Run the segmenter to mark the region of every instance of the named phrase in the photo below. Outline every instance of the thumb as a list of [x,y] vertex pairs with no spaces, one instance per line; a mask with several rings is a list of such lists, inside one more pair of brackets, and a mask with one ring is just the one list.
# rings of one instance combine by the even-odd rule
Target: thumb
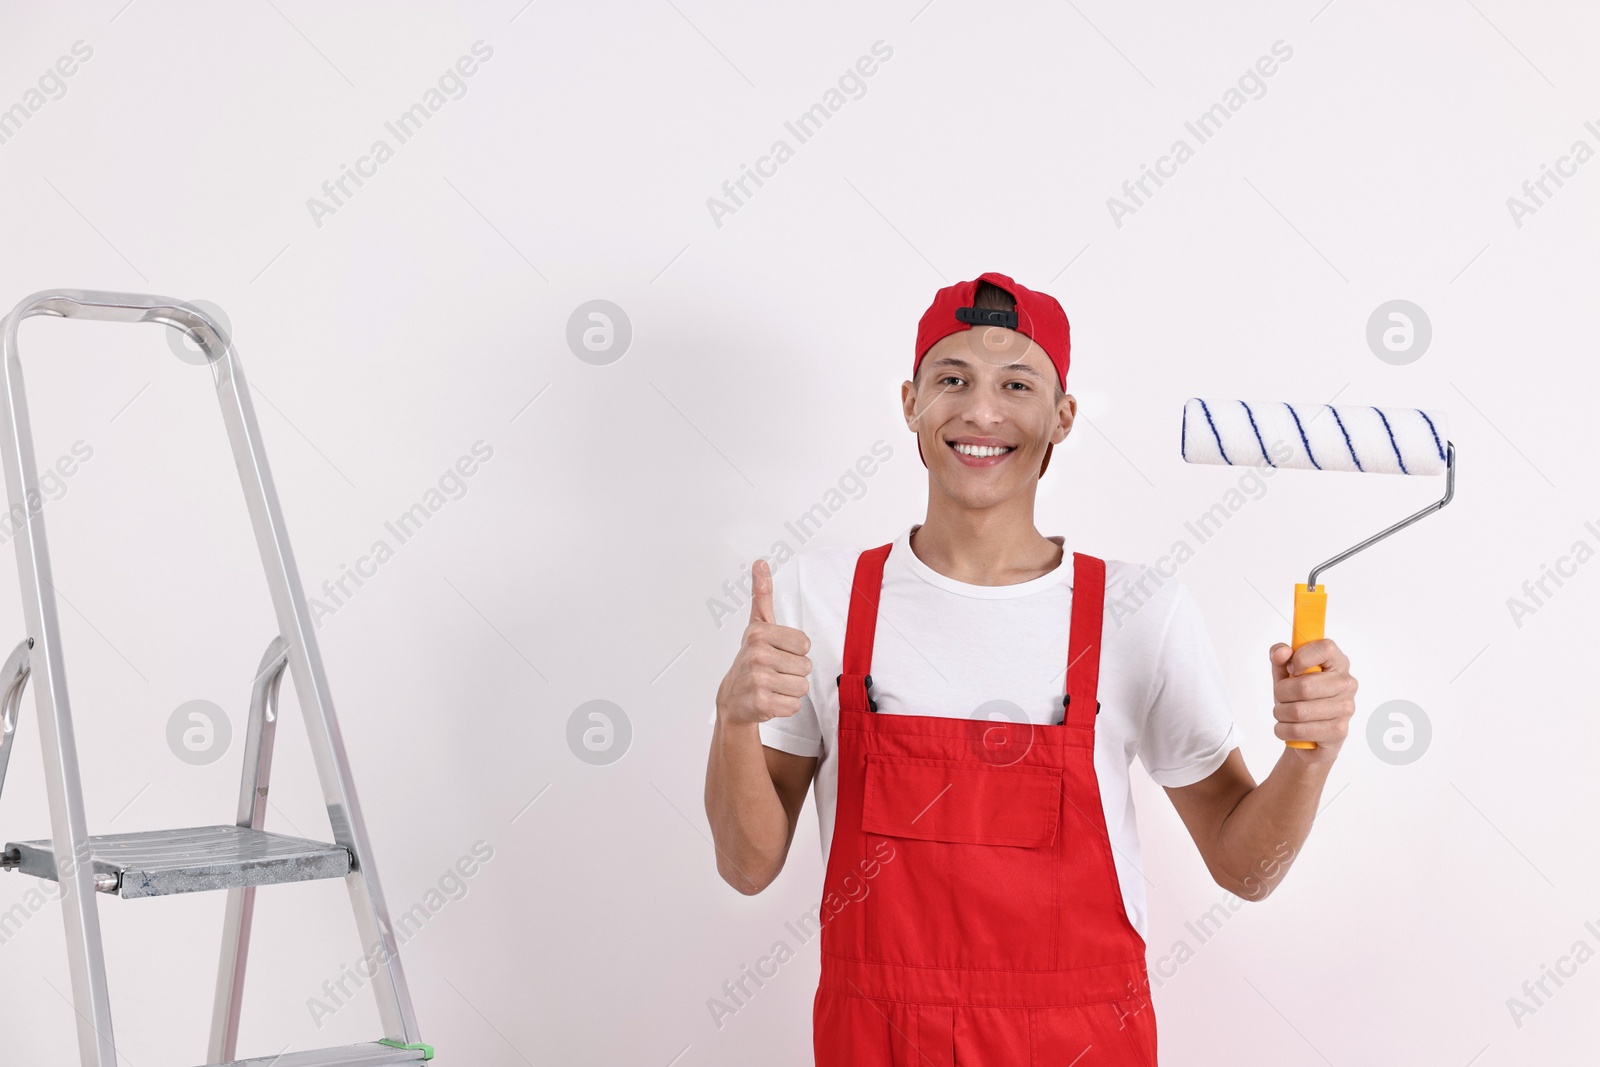
[[772,598],[773,584],[769,565],[762,559],[757,559],[752,565],[752,591],[750,622],[774,623],[774,615]]
[[1274,682],[1289,677],[1288,665],[1293,653],[1292,647],[1286,643],[1279,642],[1269,649],[1269,658]]

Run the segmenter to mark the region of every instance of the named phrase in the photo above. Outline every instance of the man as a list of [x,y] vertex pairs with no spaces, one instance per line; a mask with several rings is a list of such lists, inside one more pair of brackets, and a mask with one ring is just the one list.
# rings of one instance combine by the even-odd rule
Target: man
[[929,473],[926,520],[870,551],[810,550],[773,576],[764,560],[754,563],[750,624],[718,693],[705,796],[721,876],[743,894],[761,892],[781,871],[808,787],[814,779],[825,854],[820,981],[813,1008],[815,1061],[819,1066],[1156,1065],[1156,1031],[1145,966],[1145,909],[1128,772],[1134,754],[1169,796],[1217,884],[1243,898],[1261,900],[1279,883],[1308,833],[1329,771],[1347,734],[1357,685],[1346,657],[1330,639],[1269,648],[1277,737],[1317,745],[1285,748],[1266,780],[1257,785],[1240,755],[1219,667],[1194,598],[1174,579],[1105,627],[1106,588],[1150,579],[1143,567],[1066,550],[1062,536],[1043,537],[1034,526],[1035,491],[1053,450],[1073,429],[1077,401],[1065,391],[1070,349],[1067,316],[1054,299],[993,272],[940,290],[920,322],[912,378],[901,386],[904,414]]

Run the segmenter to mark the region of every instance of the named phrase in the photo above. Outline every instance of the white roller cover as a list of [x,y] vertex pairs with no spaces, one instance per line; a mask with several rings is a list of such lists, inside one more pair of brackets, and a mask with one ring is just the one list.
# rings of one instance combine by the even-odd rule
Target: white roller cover
[[1182,456],[1187,462],[1230,465],[1424,475],[1443,473],[1446,469],[1446,425],[1444,413],[1408,408],[1380,408],[1354,405],[1298,404],[1193,398],[1185,403],[1181,443]]

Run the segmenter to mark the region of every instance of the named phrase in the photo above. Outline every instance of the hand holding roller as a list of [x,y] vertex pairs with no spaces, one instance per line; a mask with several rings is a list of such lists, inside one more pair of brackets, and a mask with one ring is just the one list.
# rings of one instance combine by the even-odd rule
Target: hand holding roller
[[[1265,403],[1194,398],[1185,404],[1180,448],[1185,461],[1195,463],[1417,475],[1446,473],[1446,490],[1441,499],[1311,569],[1307,582],[1295,585],[1291,649],[1323,637],[1327,592],[1317,584],[1317,574],[1449,503],[1453,495],[1455,449],[1446,438],[1443,413],[1401,408]],[[1287,746],[1308,749],[1317,747],[1314,741],[1288,741]],[[1322,669],[1313,665],[1305,673]]]

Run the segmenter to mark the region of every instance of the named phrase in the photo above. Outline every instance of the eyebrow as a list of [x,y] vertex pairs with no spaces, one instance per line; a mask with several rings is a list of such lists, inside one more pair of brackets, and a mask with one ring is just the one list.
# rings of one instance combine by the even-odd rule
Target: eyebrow
[[[935,360],[930,364],[930,368],[951,367],[962,369],[970,369],[971,364],[964,360],[953,357],[942,357]],[[1019,363],[1010,364],[1000,368],[1001,371],[1012,371],[1024,373],[1043,380],[1044,376],[1034,368],[1024,363]]]

